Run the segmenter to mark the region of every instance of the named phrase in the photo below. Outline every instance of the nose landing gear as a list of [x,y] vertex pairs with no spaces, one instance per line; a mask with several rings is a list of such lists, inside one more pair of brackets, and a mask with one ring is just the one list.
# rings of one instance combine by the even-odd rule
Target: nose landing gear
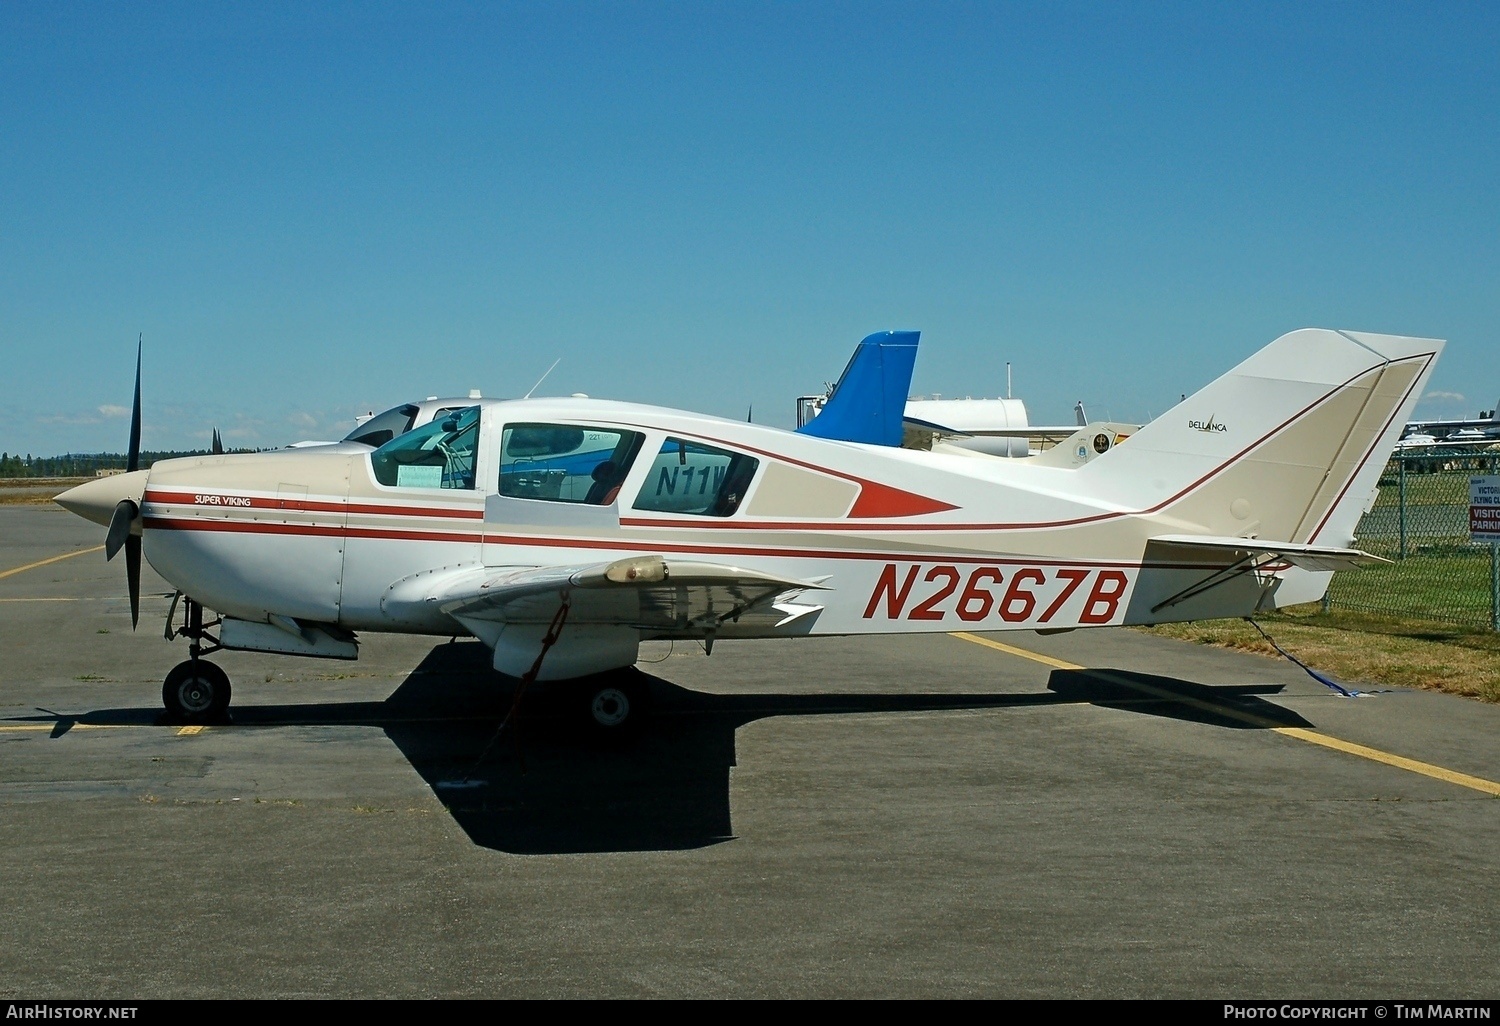
[[231,695],[231,687],[229,677],[219,666],[206,660],[189,659],[175,666],[166,676],[163,687],[163,703],[172,720],[193,724],[219,722],[225,718]]
[[[201,604],[189,598],[183,598],[186,610],[182,627],[174,627],[173,622],[177,600],[176,596],[168,613],[165,637],[169,641],[179,635],[190,638],[190,658],[174,667],[166,676],[163,686],[163,702],[169,719],[173,722],[200,724],[226,721],[231,694],[231,684],[228,675],[217,665],[200,657],[222,649],[218,639],[208,632],[222,622],[216,619],[205,624]],[[208,647],[203,644],[205,638],[209,643]]]

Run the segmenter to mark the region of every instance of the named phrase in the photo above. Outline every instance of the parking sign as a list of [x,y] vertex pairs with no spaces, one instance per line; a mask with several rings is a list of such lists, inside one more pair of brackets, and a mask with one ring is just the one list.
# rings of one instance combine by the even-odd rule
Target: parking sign
[[1475,542],[1500,543],[1500,476],[1474,476],[1470,480],[1470,512],[1469,516],[1471,540]]

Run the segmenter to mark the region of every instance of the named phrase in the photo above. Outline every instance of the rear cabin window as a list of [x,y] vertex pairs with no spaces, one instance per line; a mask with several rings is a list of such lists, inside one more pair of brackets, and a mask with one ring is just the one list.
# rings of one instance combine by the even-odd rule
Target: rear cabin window
[[502,433],[499,494],[511,497],[600,505],[612,504],[645,437],[639,432],[572,425],[523,423],[508,425]]
[[643,487],[634,504],[635,510],[667,512],[724,517],[734,514],[742,502],[758,466],[758,461],[746,455],[690,441],[669,437],[656,457]]
[[480,411],[478,406],[456,411],[388,441],[370,454],[372,470],[377,481],[388,486],[453,489],[475,489],[475,467]]

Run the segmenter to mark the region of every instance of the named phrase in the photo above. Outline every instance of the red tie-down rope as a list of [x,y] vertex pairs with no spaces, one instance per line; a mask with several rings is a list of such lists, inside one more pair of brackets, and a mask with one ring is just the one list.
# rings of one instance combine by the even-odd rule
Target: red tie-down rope
[[560,605],[543,637],[540,650],[532,665],[521,678],[510,709],[497,728],[494,735],[469,772],[464,776],[463,781],[467,782],[474,772],[483,762],[490,750],[505,730],[506,726],[514,722],[517,754],[522,774],[526,772],[524,753],[520,745],[519,714],[523,696],[527,686],[536,680],[544,659],[548,652],[557,642],[568,615],[570,604],[568,593],[564,590],[560,595]]

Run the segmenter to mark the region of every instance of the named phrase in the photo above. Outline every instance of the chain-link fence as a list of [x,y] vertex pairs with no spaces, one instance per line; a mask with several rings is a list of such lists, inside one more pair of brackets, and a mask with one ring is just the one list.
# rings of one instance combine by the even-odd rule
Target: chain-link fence
[[1489,628],[1497,626],[1491,545],[1471,543],[1469,528],[1469,485],[1471,476],[1500,474],[1500,452],[1434,448],[1395,454],[1382,475],[1378,500],[1358,525],[1355,546],[1395,561],[1393,565],[1383,565],[1336,573],[1325,602],[1327,606]]

